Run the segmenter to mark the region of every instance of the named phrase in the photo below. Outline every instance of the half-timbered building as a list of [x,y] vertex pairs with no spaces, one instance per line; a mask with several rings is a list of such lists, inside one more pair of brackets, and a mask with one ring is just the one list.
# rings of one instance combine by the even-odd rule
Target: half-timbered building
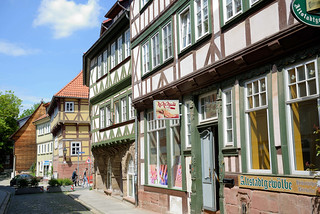
[[53,137],[53,177],[58,178],[71,178],[73,172],[76,168],[79,178],[83,176],[83,172],[89,165],[86,160],[91,159],[90,140],[89,132],[90,130],[89,107],[88,99],[89,95],[89,90],[87,86],[83,85],[83,75],[82,70],[76,77],[52,97],[52,99],[48,108],[48,114],[50,118],[50,126]]
[[[291,0],[188,0],[184,1],[170,0],[133,0],[130,9],[132,78],[132,97],[137,113],[138,178],[138,190],[139,206],[159,212],[186,213],[217,212],[226,213],[310,213],[319,211],[316,197],[317,191],[317,183],[313,176],[319,168],[320,160],[316,155],[319,149],[317,145],[319,121],[319,48],[320,32],[318,28],[299,23],[290,12]],[[181,104],[181,119],[159,120],[153,116],[153,100],[171,100],[176,98]],[[310,16],[300,8],[302,4],[292,4],[301,16]]]
[[14,160],[13,171],[14,175],[30,170],[32,166],[35,166],[37,158],[36,132],[36,128],[33,124],[38,118],[46,113],[46,109],[45,104],[41,102],[37,109],[30,115],[23,120],[19,125],[19,129],[13,134],[9,137],[14,141]]
[[84,83],[90,88],[89,99],[90,103],[91,133],[92,150],[95,161],[94,164],[95,177],[94,182],[94,187],[105,191],[105,193],[123,198],[133,203],[135,202],[134,172],[135,154],[135,130],[134,121],[135,112],[132,106],[131,79],[130,27],[129,24],[129,8],[131,0],[122,0],[115,3],[105,16],[106,20],[101,25],[100,37],[83,56],[83,67]]

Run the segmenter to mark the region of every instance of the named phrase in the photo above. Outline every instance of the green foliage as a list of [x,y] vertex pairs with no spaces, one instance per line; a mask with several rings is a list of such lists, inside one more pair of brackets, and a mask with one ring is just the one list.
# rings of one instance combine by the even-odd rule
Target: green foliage
[[17,119],[19,114],[19,109],[21,106],[22,100],[15,96],[13,91],[5,91],[5,93],[1,92],[0,93],[0,148],[0,163],[4,163],[6,155],[12,154],[13,146],[13,141],[8,138],[18,129]]
[[27,187],[29,183],[27,179],[22,178],[17,180],[17,184],[19,188],[23,188]]
[[32,114],[33,114],[33,113],[38,107],[41,103],[34,103],[36,104],[32,104],[34,105],[28,109],[25,109],[21,115],[20,115],[19,119],[23,118]]
[[67,178],[63,179],[63,185],[66,186],[74,184],[73,183],[71,179]]
[[34,162],[29,169],[31,172],[30,174],[34,176],[35,176],[36,164],[36,162]]
[[51,186],[66,186],[71,185],[73,184],[72,180],[68,178],[63,178],[65,179],[60,178],[56,179],[52,178],[53,179],[49,180],[48,184]]
[[36,187],[39,185],[39,181],[38,178],[34,177],[33,177],[30,182],[30,185]]
[[58,182],[57,179],[53,178],[51,178],[48,183],[50,187],[51,186],[54,187],[54,186],[58,186]]

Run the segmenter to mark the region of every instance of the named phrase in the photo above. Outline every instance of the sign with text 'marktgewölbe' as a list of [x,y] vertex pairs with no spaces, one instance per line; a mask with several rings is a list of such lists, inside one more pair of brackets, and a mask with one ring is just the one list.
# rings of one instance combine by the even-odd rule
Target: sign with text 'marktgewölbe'
[[320,0],[293,0],[291,4],[291,11],[295,18],[299,21],[305,24],[316,27],[320,27]]
[[154,100],[153,102],[154,118],[157,119],[179,119],[180,117],[179,104],[179,100]]
[[318,181],[320,180],[316,179],[306,179],[298,178],[278,177],[258,176],[242,175],[238,175],[239,187],[272,191],[283,192],[302,194],[309,195],[317,195],[318,191],[318,185],[319,187]]

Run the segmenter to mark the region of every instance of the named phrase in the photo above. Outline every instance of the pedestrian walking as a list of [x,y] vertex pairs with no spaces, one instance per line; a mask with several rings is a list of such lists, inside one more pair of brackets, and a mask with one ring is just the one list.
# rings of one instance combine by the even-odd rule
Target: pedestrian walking
[[75,186],[77,186],[77,179],[78,175],[76,173],[77,169],[76,167],[72,174],[72,180]]
[[85,187],[85,185],[88,186],[88,180],[86,175],[88,168],[86,168],[83,174],[83,187]]

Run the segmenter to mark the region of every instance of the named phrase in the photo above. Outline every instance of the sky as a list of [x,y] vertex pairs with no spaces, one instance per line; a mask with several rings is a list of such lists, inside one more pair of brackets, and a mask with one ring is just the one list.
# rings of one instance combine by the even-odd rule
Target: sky
[[0,90],[3,94],[9,90],[13,91],[16,96],[22,100],[22,106],[20,113],[24,110],[30,108],[34,104],[42,101],[47,102],[51,101],[53,95],[61,89],[82,71],[82,55],[98,40],[102,21],[106,19],[104,16],[117,0],[0,0]]

